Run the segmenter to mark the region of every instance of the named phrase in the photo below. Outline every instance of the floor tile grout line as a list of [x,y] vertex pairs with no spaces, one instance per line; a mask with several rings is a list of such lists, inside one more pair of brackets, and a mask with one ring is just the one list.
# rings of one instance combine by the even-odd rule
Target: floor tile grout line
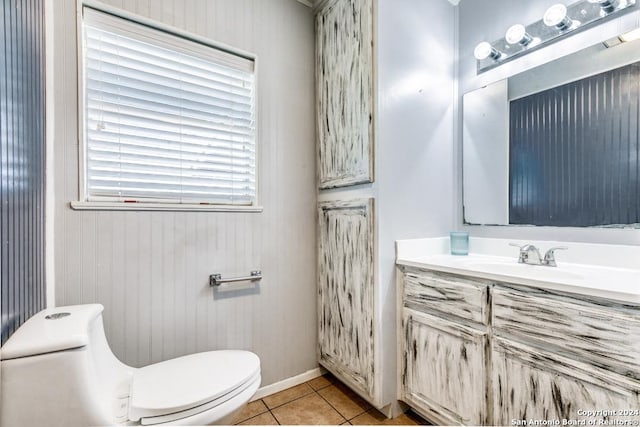
[[279,408],[290,403],[313,394],[313,392],[300,396],[296,398],[274,407],[275,408],[271,408],[267,405],[265,403],[265,406],[267,406],[268,410],[271,411],[275,409]]
[[[315,390],[313,390],[313,393],[310,393],[306,395],[300,397],[277,407],[276,407],[272,409],[276,409],[283,406],[287,404],[308,396],[315,394],[317,395],[323,400],[340,416],[346,421],[344,422],[349,422],[349,420],[345,419],[347,418],[341,414],[336,408],[321,395]],[[282,425],[271,409],[268,409],[271,414],[278,424],[278,425]],[[342,424],[344,423],[339,423]],[[338,425],[340,424],[335,424]]]
[[320,392],[319,391],[329,387],[336,384],[332,383],[329,383],[329,384],[323,386],[317,389],[313,388],[313,386],[309,386],[316,392]]
[[[319,393],[316,390],[316,394],[323,400],[340,416],[347,422],[349,422],[348,421],[344,415],[339,411],[326,399]],[[342,423],[341,423],[339,424],[344,424]]]
[[270,413],[274,420],[276,420],[276,421],[278,425],[282,425],[278,419],[275,415],[271,410],[267,411]]
[[343,414],[335,408],[327,399],[323,397],[320,393],[316,392],[317,395],[323,400],[345,420],[348,421],[345,416],[341,415]]
[[[320,393],[316,392],[320,397],[328,403],[331,408],[335,410],[338,414],[344,418],[346,422],[350,422],[350,420],[355,418],[367,412],[367,410],[365,410],[361,413],[358,414],[350,419],[349,419],[345,416],[326,399]],[[353,402],[353,401],[348,395],[347,397]]]
[[263,414],[270,411],[263,399],[258,399],[252,402],[248,402],[247,406],[248,405],[254,402],[258,402],[258,401],[262,402],[262,403],[266,409],[266,411],[260,412],[252,416],[245,419],[242,419],[235,422],[234,425],[239,425],[244,422],[254,418]]

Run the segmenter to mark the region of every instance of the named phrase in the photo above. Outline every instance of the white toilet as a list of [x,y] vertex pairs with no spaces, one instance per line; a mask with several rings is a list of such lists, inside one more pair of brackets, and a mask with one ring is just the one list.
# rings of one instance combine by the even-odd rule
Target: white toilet
[[193,354],[137,369],[122,364],[111,352],[104,333],[102,317],[103,306],[98,304],[54,308],[42,311],[31,318],[14,333],[0,350],[0,426],[4,427],[42,425],[59,426],[152,425],[192,425],[231,424],[235,414],[240,411],[258,389],[261,380],[259,357],[248,351],[226,350]]

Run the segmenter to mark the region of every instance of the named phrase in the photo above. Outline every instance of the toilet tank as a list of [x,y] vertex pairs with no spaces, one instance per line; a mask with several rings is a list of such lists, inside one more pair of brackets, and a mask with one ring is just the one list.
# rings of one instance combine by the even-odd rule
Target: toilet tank
[[126,421],[129,384],[134,369],[120,363],[110,350],[104,334],[102,319],[103,306],[98,304],[61,307],[42,311],[28,320],[14,333],[0,350],[0,427],[30,425],[64,425],[68,426],[111,425]]

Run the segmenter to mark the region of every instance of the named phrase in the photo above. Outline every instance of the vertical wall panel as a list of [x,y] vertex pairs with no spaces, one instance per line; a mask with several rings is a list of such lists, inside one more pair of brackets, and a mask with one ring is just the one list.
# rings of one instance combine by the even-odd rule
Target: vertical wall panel
[[640,95],[640,62],[586,78],[512,101],[510,108],[510,223],[559,226],[589,226],[640,223],[640,148],[638,131]]
[[43,1],[38,0],[2,0],[0,44],[0,124],[1,226],[0,230],[1,238],[1,342],[4,343],[13,332],[32,315],[43,308],[45,304],[44,275],[44,158],[45,148],[44,103],[44,9]]
[[[294,0],[105,0],[108,4],[258,55],[257,97],[258,187],[263,213],[179,212],[99,212],[71,210],[68,202],[78,199],[78,158],[76,0],[55,0],[54,21],[55,112],[54,131],[56,305],[99,302],[105,306],[104,316],[107,338],[116,355],[126,364],[141,366],[198,351],[233,348],[254,350],[262,360],[263,386],[316,368],[316,308],[315,285],[316,257],[316,212],[314,113],[314,29],[311,9]],[[242,275],[261,267],[264,278],[255,290],[214,293],[208,285],[208,275],[217,271],[226,276]]]

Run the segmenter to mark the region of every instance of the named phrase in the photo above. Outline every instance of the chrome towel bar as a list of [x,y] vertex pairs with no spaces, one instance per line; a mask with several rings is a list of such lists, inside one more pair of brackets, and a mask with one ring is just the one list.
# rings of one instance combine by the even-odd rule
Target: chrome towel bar
[[238,282],[243,281],[258,281],[262,279],[262,272],[259,270],[255,270],[250,272],[250,276],[230,278],[222,278],[222,275],[218,273],[211,274],[209,277],[209,282],[210,286],[219,286],[224,283]]

